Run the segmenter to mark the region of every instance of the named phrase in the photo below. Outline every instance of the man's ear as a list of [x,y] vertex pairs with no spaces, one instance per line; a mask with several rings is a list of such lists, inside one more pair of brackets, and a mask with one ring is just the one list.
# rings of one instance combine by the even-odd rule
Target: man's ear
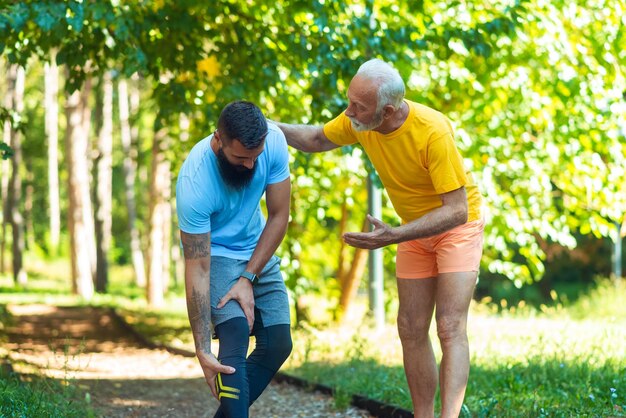
[[216,143],[218,146],[219,147],[223,147],[223,142],[218,130],[216,130],[214,134],[214,138],[216,139]]
[[396,109],[393,105],[389,104],[383,107],[383,118],[386,119],[390,117],[395,113]]

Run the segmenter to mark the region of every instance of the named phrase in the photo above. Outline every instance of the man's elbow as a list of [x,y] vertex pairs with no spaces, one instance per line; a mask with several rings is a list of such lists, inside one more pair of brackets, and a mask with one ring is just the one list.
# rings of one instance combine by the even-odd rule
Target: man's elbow
[[289,145],[303,152],[308,153],[316,153],[324,151],[320,141],[315,137],[311,136],[301,141],[291,143],[287,141]]
[[309,141],[310,149],[308,152],[316,153],[329,151],[337,147],[334,143],[329,140],[324,133],[323,127],[319,126],[315,128],[314,133]]
[[468,209],[467,205],[463,205],[457,209],[455,214],[455,218],[457,225],[462,225],[466,223],[467,223],[469,217],[468,213]]
[[279,228],[279,230],[282,235],[282,237],[284,237],[287,231],[289,222],[289,213],[287,213],[286,216],[281,216],[278,222]]
[[202,275],[206,275],[210,271],[210,267],[211,263],[210,257],[200,257],[202,258],[189,259],[185,259],[184,264],[186,272],[198,272]]

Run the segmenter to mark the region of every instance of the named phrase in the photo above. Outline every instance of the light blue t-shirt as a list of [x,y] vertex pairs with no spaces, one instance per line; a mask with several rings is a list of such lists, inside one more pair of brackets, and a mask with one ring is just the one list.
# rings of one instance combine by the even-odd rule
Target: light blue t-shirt
[[256,246],[266,222],[260,207],[260,201],[268,185],[281,182],[289,177],[288,148],[284,134],[276,125],[268,123],[269,132],[265,141],[265,148],[256,161],[256,171],[250,184],[240,190],[229,188],[222,178],[219,168],[217,158],[210,145],[213,134],[200,141],[193,147],[180,170],[176,187],[176,199],[179,229],[184,232],[194,234],[211,233],[211,255],[227,257],[244,260],[249,260]]

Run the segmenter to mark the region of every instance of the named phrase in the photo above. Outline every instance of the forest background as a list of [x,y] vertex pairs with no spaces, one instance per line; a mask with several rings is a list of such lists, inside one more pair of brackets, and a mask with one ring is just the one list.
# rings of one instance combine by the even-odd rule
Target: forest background
[[[0,270],[12,269],[16,283],[25,284],[24,253],[71,259],[72,289],[89,300],[94,291],[106,292],[109,264],[132,264],[137,286],[145,287],[147,301],[158,307],[171,284],[181,280],[181,261],[173,200],[175,176],[190,147],[213,130],[221,108],[233,99],[256,101],[269,118],[294,123],[323,123],[345,108],[347,82],[363,61],[376,56],[393,63],[407,82],[407,97],[442,111],[454,122],[459,146],[485,197],[487,227],[477,296],[542,302],[555,287],[574,297],[598,275],[620,275],[626,204],[625,124],[626,116],[624,2],[517,1],[494,2],[298,1],[267,2],[61,1],[4,2],[0,7],[3,143],[2,184],[2,228],[0,232]],[[367,253],[345,247],[339,238],[344,231],[366,229],[367,178],[378,179],[357,146],[321,156],[292,152],[292,214],[287,237],[279,250],[297,315],[305,315],[306,294],[315,294],[331,301],[331,309],[347,310],[366,268]],[[388,304],[393,302],[393,248],[385,248],[383,259]],[[397,225],[398,219],[384,194],[382,220]]]
[[[460,149],[483,194],[486,216],[485,247],[473,310],[500,311],[503,317],[471,321],[473,368],[466,404],[480,416],[513,410],[532,416],[624,415],[623,263],[626,204],[626,4],[624,0],[376,1],[125,1],[116,0],[22,1],[0,0],[0,196],[2,203],[0,238],[0,301],[51,300],[41,293],[71,292],[83,303],[101,303],[122,293],[125,299],[117,305],[131,309],[128,297],[141,308],[127,314],[151,336],[165,342],[190,341],[183,303],[182,263],[174,204],[174,186],[178,169],[193,145],[213,131],[221,108],[232,100],[246,99],[257,103],[269,118],[292,123],[325,123],[345,108],[347,83],[361,63],[374,56],[392,62],[406,81],[408,98],[440,110],[453,121]],[[346,247],[339,237],[346,231],[367,230],[368,199],[380,183],[360,147],[345,147],[332,153],[312,155],[291,151],[292,192],[290,228],[279,250],[292,305],[297,344],[287,370],[313,381],[345,386],[345,393],[363,393],[410,409],[395,332],[369,340],[361,325],[356,336],[327,337],[332,323],[367,311],[368,252]],[[382,251],[384,313],[388,324],[393,324],[397,305],[393,246]],[[381,217],[389,224],[400,223],[383,191]],[[172,301],[179,305],[175,326],[170,326]]]

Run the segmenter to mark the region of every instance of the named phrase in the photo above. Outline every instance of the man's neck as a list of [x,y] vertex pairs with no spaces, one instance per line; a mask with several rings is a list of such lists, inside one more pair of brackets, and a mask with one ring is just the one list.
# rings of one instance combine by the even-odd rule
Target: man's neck
[[210,146],[215,155],[217,155],[219,150],[219,147],[217,143],[217,138],[216,140],[215,135],[213,135],[210,142]]

